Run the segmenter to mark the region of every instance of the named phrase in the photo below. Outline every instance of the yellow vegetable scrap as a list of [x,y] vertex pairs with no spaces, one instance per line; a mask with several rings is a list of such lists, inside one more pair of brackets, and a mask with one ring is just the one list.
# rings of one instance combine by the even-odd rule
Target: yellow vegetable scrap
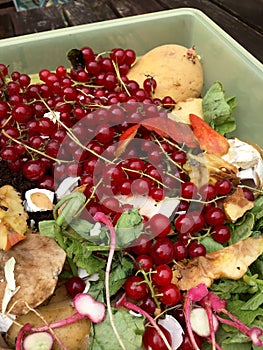
[[211,286],[214,280],[222,278],[227,278],[237,280],[243,277],[249,267],[263,252],[263,236],[259,238],[248,238],[240,241],[232,245],[211,253],[190,260],[179,262],[174,265],[173,278],[172,282],[178,286],[182,290],[188,290],[196,286],[200,283],[205,283],[207,287]]
[[27,230],[27,222],[28,216],[26,212],[23,207],[21,198],[19,194],[11,185],[6,185],[0,188],[0,249],[7,250],[19,241],[24,239],[24,235]]

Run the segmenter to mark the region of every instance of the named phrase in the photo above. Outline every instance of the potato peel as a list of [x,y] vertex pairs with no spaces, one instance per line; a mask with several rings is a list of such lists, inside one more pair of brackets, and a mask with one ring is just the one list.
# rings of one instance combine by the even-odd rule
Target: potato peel
[[15,269],[15,276],[16,284],[19,289],[8,304],[7,311],[12,307],[12,314],[18,315],[27,313],[29,311],[26,305],[26,303],[32,308],[34,308],[42,303],[55,292],[54,291],[57,284],[58,277],[63,267],[66,258],[66,254],[57,244],[52,238],[38,235],[40,234],[28,234],[25,239],[14,246],[7,252],[0,251],[0,303],[2,303],[7,282],[6,282],[4,274],[4,267],[6,262],[12,257],[14,257],[16,262]]
[[172,283],[176,284],[181,290],[188,290],[196,286],[200,283],[204,283],[207,287],[211,286],[214,280],[221,278],[227,278],[237,280],[241,278],[246,272],[248,268],[263,252],[263,236],[256,238],[249,237],[223,249],[189,260],[176,263],[173,268],[173,276]]

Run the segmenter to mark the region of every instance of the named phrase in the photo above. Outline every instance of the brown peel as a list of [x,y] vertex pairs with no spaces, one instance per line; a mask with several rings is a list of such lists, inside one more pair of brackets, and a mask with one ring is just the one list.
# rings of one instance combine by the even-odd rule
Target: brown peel
[[16,285],[19,289],[9,302],[7,310],[12,307],[12,314],[19,315],[29,312],[26,303],[31,307],[34,308],[42,303],[53,294],[58,281],[58,277],[64,265],[66,254],[57,244],[52,238],[38,235],[40,234],[28,234],[25,239],[17,244],[8,251],[6,252],[0,251],[0,303],[2,304],[6,286],[6,282],[4,272],[5,263],[12,257],[16,260],[14,274]]
[[263,235],[259,238],[248,238],[240,241],[230,246],[214,252],[206,254],[205,256],[201,256],[188,261],[175,263],[174,267],[172,283],[176,284],[181,290],[187,290],[196,286],[200,283],[204,283],[207,287],[211,286],[214,280],[221,278],[227,278],[237,280],[241,278],[246,272],[248,268],[263,252]]

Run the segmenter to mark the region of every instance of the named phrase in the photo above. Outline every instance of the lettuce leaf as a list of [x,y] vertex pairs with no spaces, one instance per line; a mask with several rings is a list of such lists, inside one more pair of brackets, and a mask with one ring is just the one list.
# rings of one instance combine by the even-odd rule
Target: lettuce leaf
[[236,106],[236,102],[235,97],[226,98],[221,82],[215,82],[209,89],[206,93],[203,99],[202,104],[204,116],[205,121],[220,134],[224,135],[233,131],[236,129],[236,124],[235,120],[232,115],[233,110]]
[[[144,323],[144,317],[137,317],[132,315],[128,312],[124,310],[120,310],[112,309],[114,322],[118,332],[125,346],[125,350],[137,350],[141,348],[142,342],[142,337],[145,328]],[[112,349],[117,350],[121,350],[121,347],[112,329],[108,313],[106,319],[102,322],[98,324],[92,326],[90,336],[88,347],[88,350],[107,350]]]

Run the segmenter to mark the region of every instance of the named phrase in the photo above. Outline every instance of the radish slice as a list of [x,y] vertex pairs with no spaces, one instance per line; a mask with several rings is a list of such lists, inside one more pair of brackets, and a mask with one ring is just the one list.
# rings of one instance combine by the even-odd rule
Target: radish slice
[[24,338],[23,343],[23,349],[26,350],[51,350],[54,342],[54,338],[53,337],[50,333],[46,332],[37,332],[28,335]]
[[[211,331],[209,325],[209,319],[207,313],[205,309],[201,307],[197,307],[197,308],[192,309],[190,315],[190,322],[192,330],[200,336],[203,337],[209,337],[211,333]],[[212,315],[213,324],[214,332],[216,332],[219,326],[219,323],[215,315]]]
[[81,293],[76,295],[74,299],[74,306],[76,310],[79,314],[89,318],[93,323],[99,323],[103,321],[106,315],[106,309],[104,304],[100,302],[97,302],[91,295],[83,293]]

